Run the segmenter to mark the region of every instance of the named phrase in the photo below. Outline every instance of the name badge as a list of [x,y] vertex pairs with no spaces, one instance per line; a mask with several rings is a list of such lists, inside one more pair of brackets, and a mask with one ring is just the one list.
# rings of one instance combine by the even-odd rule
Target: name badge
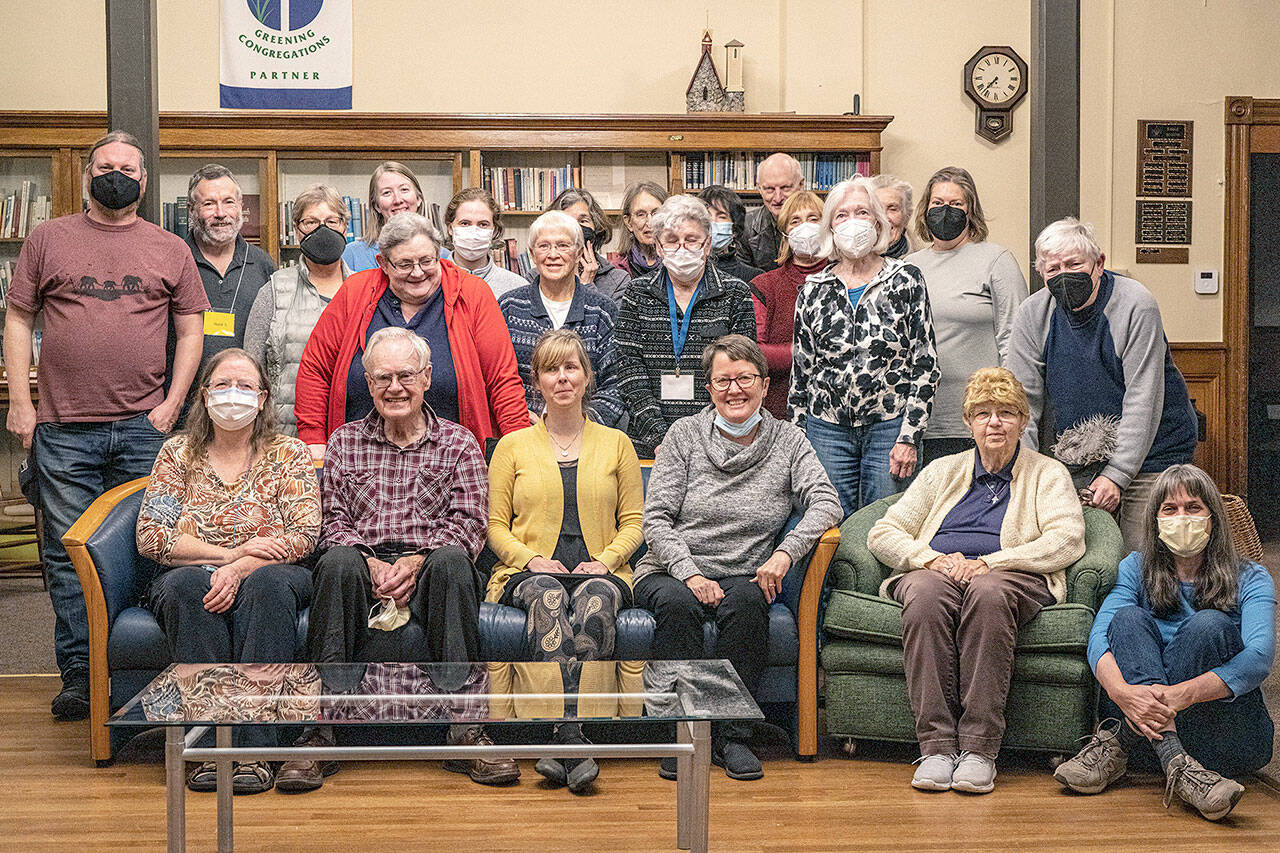
[[235,313],[208,310],[204,312],[204,335],[209,336],[222,336],[233,337],[235,333]]
[[680,374],[674,373],[662,373],[661,378],[661,400],[666,401],[694,401],[694,377],[692,371]]

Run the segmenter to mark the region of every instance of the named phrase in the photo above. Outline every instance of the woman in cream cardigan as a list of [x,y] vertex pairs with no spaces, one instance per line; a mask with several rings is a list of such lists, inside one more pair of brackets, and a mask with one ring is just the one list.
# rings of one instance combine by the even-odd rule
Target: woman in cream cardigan
[[972,374],[964,393],[963,415],[977,448],[934,460],[868,533],[867,546],[892,571],[880,593],[901,603],[906,680],[922,757],[911,784],[918,789],[985,793],[994,789],[995,761],[1004,731],[1004,709],[1011,679],[1016,632],[1045,606],[1065,600],[1065,569],[1085,552],[1083,515],[1069,473],[1061,463],[1018,445],[1030,411],[1022,384],[1005,368],[983,368]]
[[[531,371],[546,404],[545,416],[532,427],[506,435],[497,445],[490,466],[489,546],[499,560],[487,588],[486,599],[522,608],[528,613],[527,629],[535,660],[568,663],[610,659],[614,652],[616,613],[631,604],[631,570],[627,561],[642,542],[643,489],[638,458],[626,433],[589,421],[583,412],[593,386],[592,368],[580,336],[567,328],[544,333],[532,352]],[[536,764],[537,771],[577,792],[589,786],[599,772],[593,759],[543,759]],[[555,743],[586,743],[578,723],[557,725]]]

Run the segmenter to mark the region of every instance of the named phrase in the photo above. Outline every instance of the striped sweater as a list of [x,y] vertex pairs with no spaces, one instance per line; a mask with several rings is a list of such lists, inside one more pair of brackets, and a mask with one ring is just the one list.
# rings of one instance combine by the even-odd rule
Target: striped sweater
[[[723,335],[737,333],[756,339],[755,315],[747,284],[718,270],[714,264],[707,264],[692,310],[687,341],[679,360],[680,372],[693,374],[694,400],[681,401],[661,400],[661,376],[676,370],[667,294],[667,276],[664,268],[633,280],[622,299],[616,323],[616,338],[619,357],[620,394],[631,410],[628,431],[641,457],[651,457],[656,446],[661,443],[670,425],[680,418],[696,414],[711,402],[700,364],[703,348]],[[677,320],[683,319],[683,312],[677,311]]]

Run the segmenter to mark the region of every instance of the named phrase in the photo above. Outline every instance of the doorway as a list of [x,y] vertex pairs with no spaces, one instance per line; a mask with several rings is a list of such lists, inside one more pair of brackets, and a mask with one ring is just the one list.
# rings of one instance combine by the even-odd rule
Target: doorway
[[1248,469],[1248,492],[1250,507],[1260,534],[1264,539],[1274,539],[1280,532],[1280,422],[1280,153],[1251,153],[1249,160],[1249,270],[1248,432],[1249,438]]

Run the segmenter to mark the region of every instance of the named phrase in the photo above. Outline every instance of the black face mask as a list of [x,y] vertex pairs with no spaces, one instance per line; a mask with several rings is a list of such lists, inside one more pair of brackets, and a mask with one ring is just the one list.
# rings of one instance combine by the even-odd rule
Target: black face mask
[[106,208],[112,210],[122,210],[135,202],[140,198],[141,187],[140,182],[118,170],[94,176],[90,183],[90,192],[94,200]]
[[1089,272],[1061,272],[1046,281],[1046,286],[1057,303],[1065,309],[1074,312],[1079,311],[1089,299],[1092,294],[1094,284],[1092,276]]
[[346,246],[345,234],[322,224],[300,241],[300,249],[305,256],[316,264],[327,265],[337,262],[341,257]]
[[601,236],[600,232],[590,226],[580,225],[583,235],[585,245],[598,249]]
[[954,240],[962,234],[967,226],[968,220],[967,214],[959,208],[951,205],[938,205],[930,208],[926,211],[925,218],[926,225],[931,234],[937,239],[944,242]]

